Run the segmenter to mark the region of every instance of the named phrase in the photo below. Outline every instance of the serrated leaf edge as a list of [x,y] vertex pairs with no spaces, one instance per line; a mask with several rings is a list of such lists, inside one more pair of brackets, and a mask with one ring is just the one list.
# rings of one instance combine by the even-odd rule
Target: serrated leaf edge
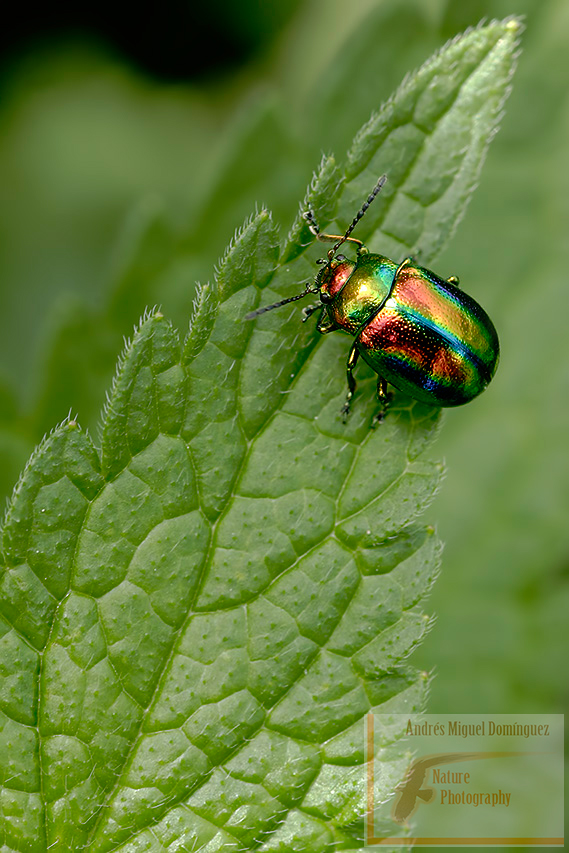
[[[468,27],[467,29],[451,38],[439,48],[421,65],[412,71],[406,73],[401,83],[380,107],[370,117],[358,131],[355,135],[347,155],[346,171],[349,173],[348,182],[352,180],[365,169],[367,163],[363,164],[353,175],[349,170],[352,151],[379,117],[392,106],[397,99],[406,94],[415,76],[435,65],[447,50],[461,41],[472,33],[485,28],[501,24],[515,23],[516,38],[514,43],[519,44],[520,38],[525,28],[522,16],[511,15],[503,19],[493,19],[488,22],[484,17],[477,25]],[[511,86],[507,85],[500,105],[495,127],[489,132],[488,144],[497,131],[503,112],[503,106],[511,91]],[[512,65],[508,77],[509,81],[515,72],[521,48],[512,53]],[[484,161],[484,154],[481,159],[481,166]]]

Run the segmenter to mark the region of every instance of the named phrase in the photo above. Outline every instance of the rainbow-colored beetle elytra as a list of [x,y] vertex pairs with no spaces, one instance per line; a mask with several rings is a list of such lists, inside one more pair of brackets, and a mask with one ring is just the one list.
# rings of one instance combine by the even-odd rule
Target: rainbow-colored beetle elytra
[[[305,214],[311,231],[319,240],[334,242],[325,259],[318,261],[322,266],[315,279],[301,294],[258,309],[247,316],[247,320],[313,293],[319,295],[320,303],[303,309],[304,321],[315,311],[320,311],[317,328],[323,334],[336,330],[343,330],[355,338],[347,360],[348,393],[341,413],[347,417],[356,387],[353,371],[360,354],[379,376],[377,388],[381,409],[374,422],[382,421],[389,404],[388,383],[413,398],[435,406],[454,406],[467,403],[483,391],[494,375],[499,357],[498,337],[490,318],[478,304],[458,287],[460,281],[454,276],[444,280],[431,271],[420,266],[410,257],[398,264],[381,255],[369,253],[362,242],[349,236],[387,180],[383,175],[343,236],[321,234],[311,212]],[[355,262],[336,252],[344,242],[356,243],[357,249]]]

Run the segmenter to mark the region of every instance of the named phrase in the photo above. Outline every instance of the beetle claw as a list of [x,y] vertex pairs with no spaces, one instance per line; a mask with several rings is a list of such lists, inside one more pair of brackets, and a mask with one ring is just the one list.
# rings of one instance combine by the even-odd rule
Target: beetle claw
[[371,428],[376,429],[385,419],[387,414],[394,395],[393,395],[392,391],[388,393],[382,393],[380,398],[383,405],[381,409],[375,414],[372,420]]
[[385,420],[386,413],[383,409],[377,413],[373,416],[371,423],[371,429],[375,429]]
[[305,323],[310,317],[314,313],[322,308],[322,304],[316,304],[314,305],[307,306],[302,309],[302,313],[303,317],[302,322]]

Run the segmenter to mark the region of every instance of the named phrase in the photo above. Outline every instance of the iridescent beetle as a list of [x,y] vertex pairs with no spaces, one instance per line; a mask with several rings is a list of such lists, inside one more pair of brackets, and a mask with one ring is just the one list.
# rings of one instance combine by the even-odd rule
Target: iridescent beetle
[[[322,268],[301,294],[258,309],[248,315],[247,320],[311,294],[319,294],[320,303],[303,309],[304,321],[315,311],[321,311],[316,329],[323,334],[336,330],[345,331],[355,338],[347,360],[348,391],[342,414],[347,418],[356,387],[353,371],[360,355],[378,375],[377,393],[382,407],[374,421],[379,423],[385,415],[391,398],[387,391],[388,383],[414,399],[436,406],[454,406],[467,403],[483,391],[494,375],[499,357],[499,345],[496,331],[488,315],[472,298],[459,289],[459,279],[454,276],[444,280],[409,257],[398,264],[381,255],[370,253],[362,242],[349,236],[385,183],[385,174],[380,179],[343,236],[321,234],[311,212],[304,214],[311,231],[320,241],[335,242],[325,258],[318,261]],[[356,244],[356,261],[351,260],[336,252],[345,241]]]

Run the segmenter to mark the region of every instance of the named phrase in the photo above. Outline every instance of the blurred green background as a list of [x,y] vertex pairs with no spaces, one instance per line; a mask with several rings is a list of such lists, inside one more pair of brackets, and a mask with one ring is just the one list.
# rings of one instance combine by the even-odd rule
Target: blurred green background
[[435,674],[429,707],[433,713],[564,712],[568,702],[569,522],[569,364],[567,322],[569,315],[569,4],[564,0],[357,0],[281,0],[268,3],[211,0],[206,20],[163,3],[157,21],[137,20],[113,33],[87,20],[66,24],[46,15],[29,34],[23,22],[13,43],[5,45],[0,72],[0,289],[0,492],[8,495],[34,444],[71,410],[94,432],[121,345],[146,305],[159,304],[181,329],[186,327],[196,280],[206,280],[234,230],[259,202],[269,206],[284,229],[288,227],[323,151],[342,158],[355,132],[404,77],[450,37],[483,18],[526,15],[523,51],[501,129],[491,146],[477,192],[453,240],[434,267],[444,275],[455,274],[493,318],[502,339],[502,365],[489,391],[468,407],[448,413],[435,451],[448,465],[448,476],[429,514],[446,544],[442,573],[427,608],[439,619],[414,661]]

